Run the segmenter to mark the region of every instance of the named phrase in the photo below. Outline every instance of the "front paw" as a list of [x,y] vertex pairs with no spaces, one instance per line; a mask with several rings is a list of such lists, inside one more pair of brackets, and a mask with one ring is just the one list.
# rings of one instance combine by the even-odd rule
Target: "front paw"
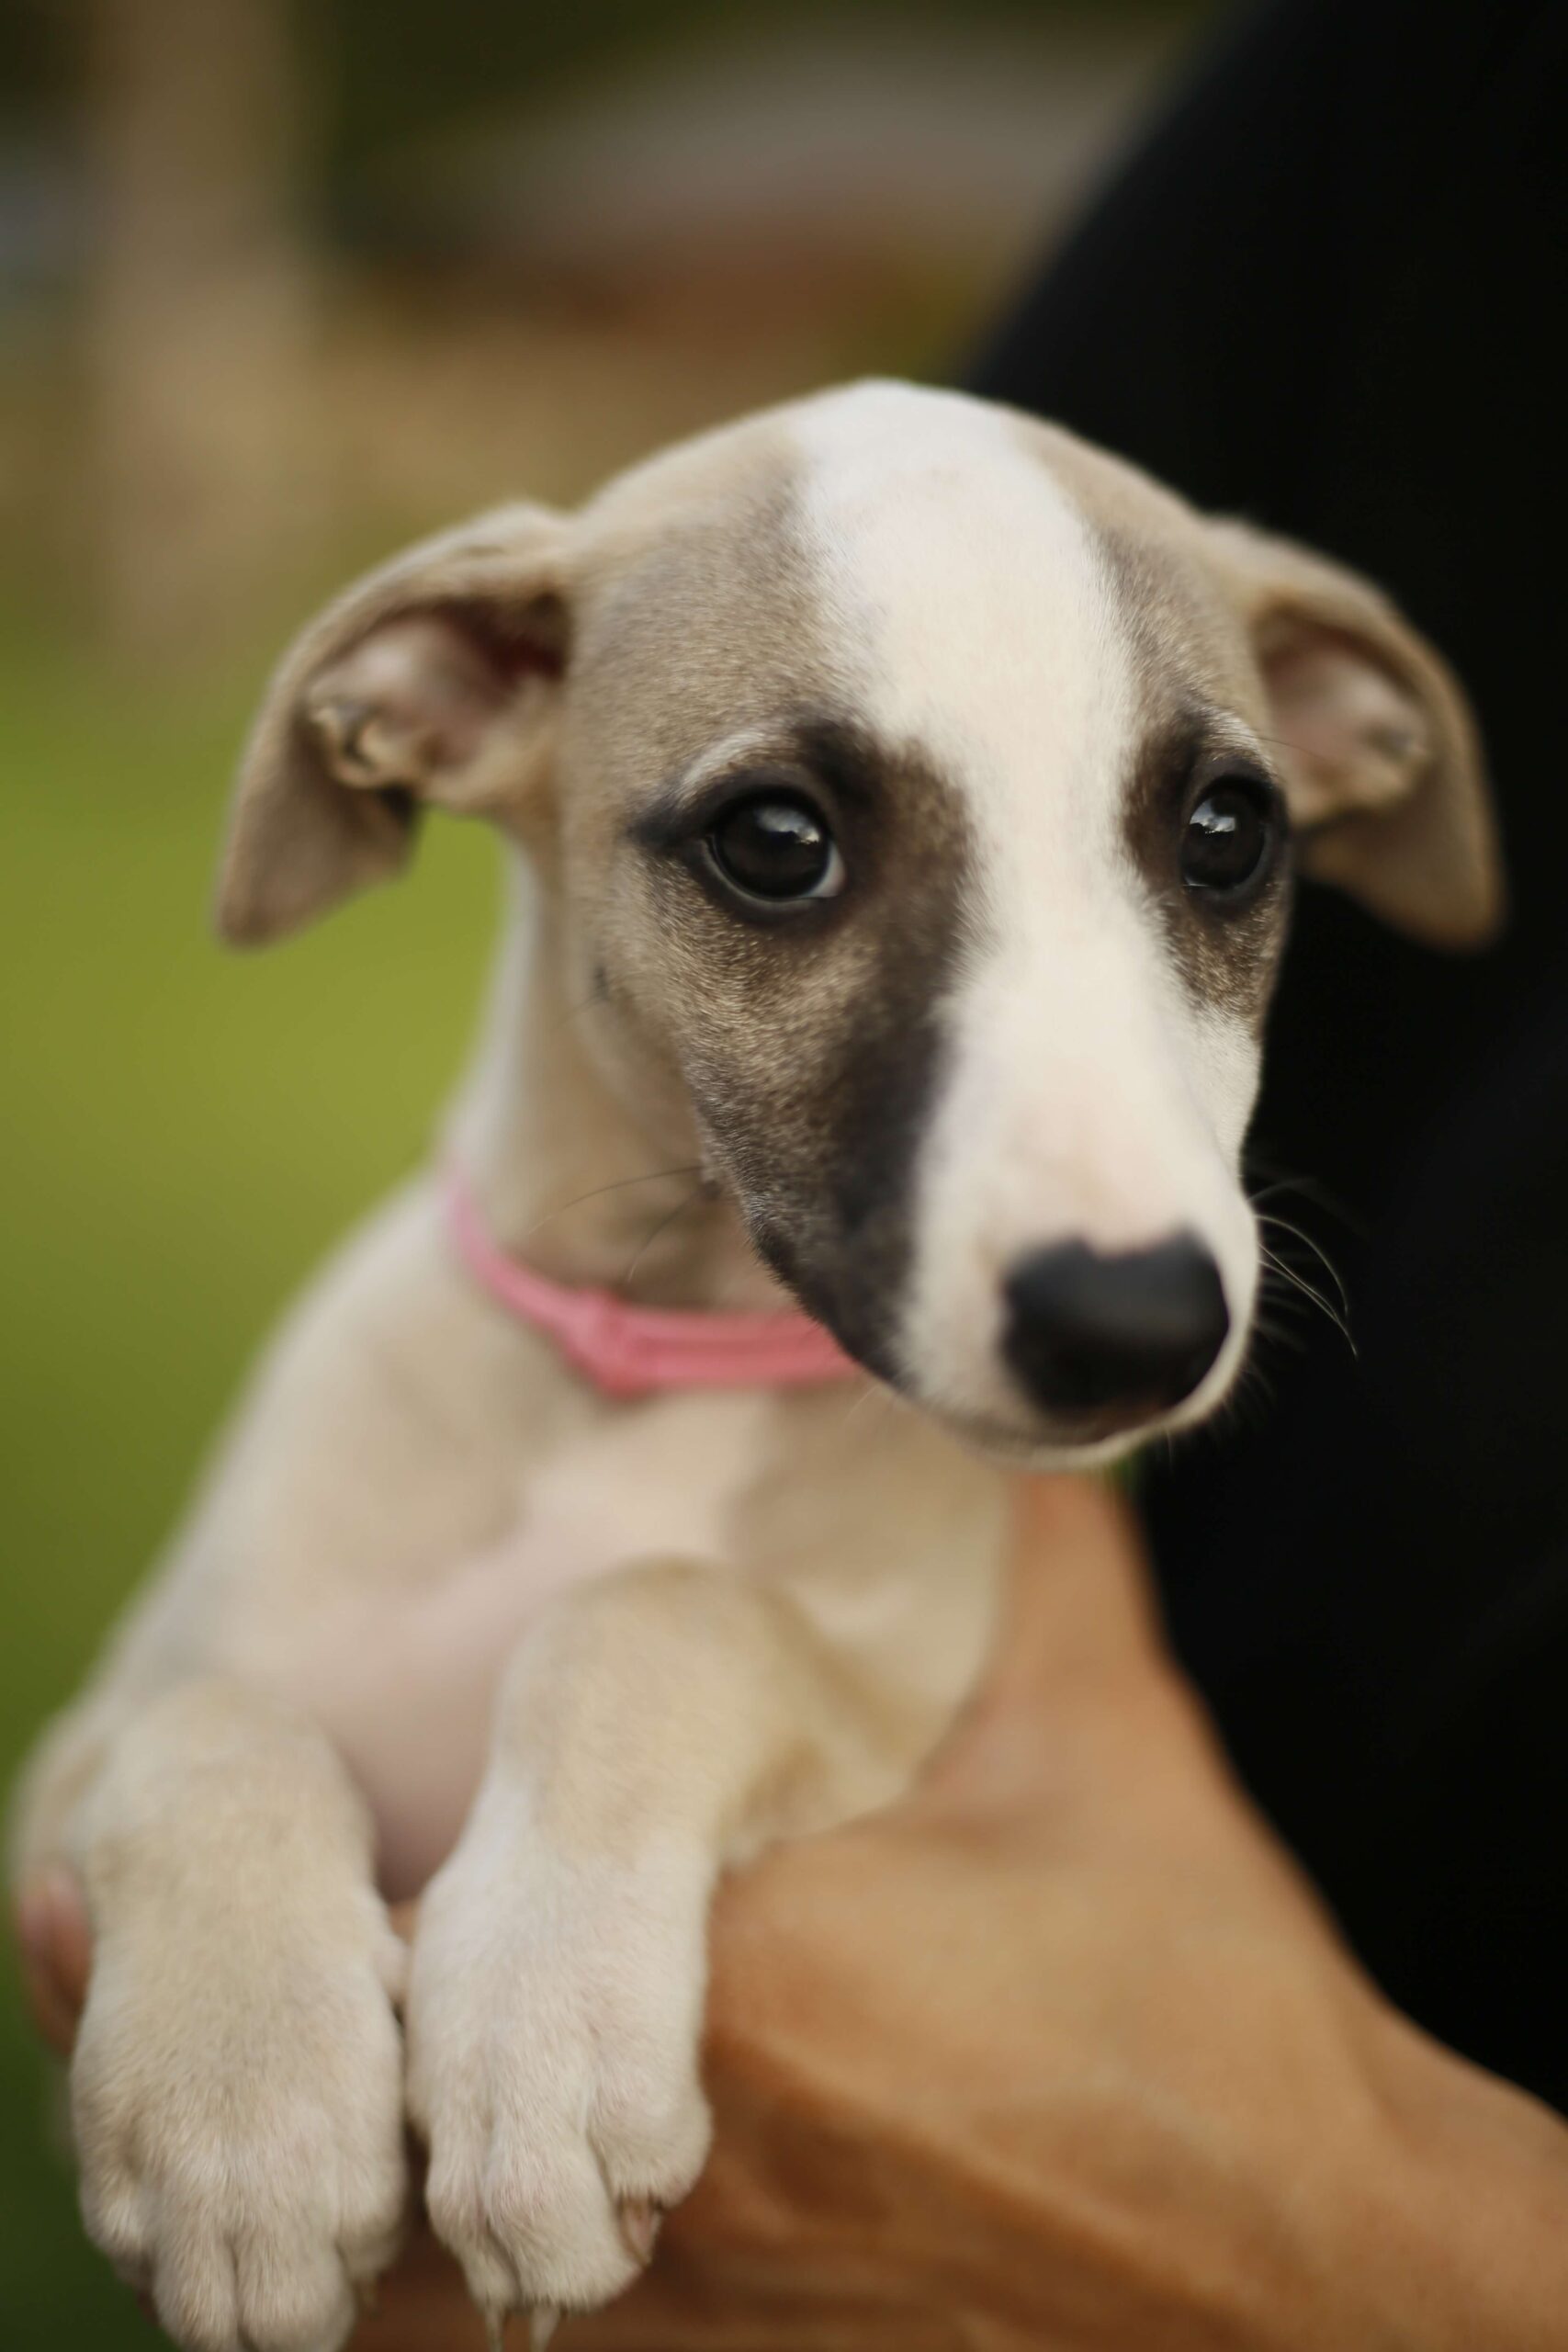
[[616,1864],[571,1862],[526,1832],[520,1839],[467,1841],[425,1894],[416,1939],[408,2008],[410,2112],[431,2150],[426,2195],[432,2226],[461,2262],[474,2299],[494,2325],[509,2312],[593,2307],[624,2290],[649,2259],[660,2217],[692,2188],[706,2154],[711,2127],[696,2069],[705,1981],[708,1872],[689,1854]]
[[347,1937],[324,1933],[319,1918],[288,1934],[270,1922],[209,1945],[101,1937],[72,2073],[72,2109],[87,2232],[125,2278],[149,2293],[164,2328],[188,2352],[335,2352],[351,2331],[363,2292],[395,2253],[406,2199],[400,2034],[391,2002],[400,1951],[368,1893]]

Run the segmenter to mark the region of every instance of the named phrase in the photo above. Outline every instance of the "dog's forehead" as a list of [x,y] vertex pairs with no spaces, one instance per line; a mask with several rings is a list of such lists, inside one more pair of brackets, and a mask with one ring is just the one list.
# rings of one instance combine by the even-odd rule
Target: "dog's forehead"
[[941,769],[984,796],[1050,779],[1056,796],[1073,794],[1086,762],[1104,775],[1116,766],[1136,721],[1136,650],[1115,574],[1099,533],[1037,445],[1032,447],[1010,413],[965,398],[879,384],[802,411],[795,430],[802,450],[801,530],[822,604],[846,660],[854,663],[869,724],[890,741],[916,742]]
[[614,484],[587,514],[579,675],[604,709],[603,686],[641,730],[644,753],[668,764],[696,757],[715,738],[792,715],[851,719],[975,790],[1052,787],[1054,799],[1105,787],[1154,714],[1183,697],[1246,699],[1237,631],[1196,559],[1198,520],[1156,486],[1056,430],[963,395],[875,383],[805,400],[671,450]]

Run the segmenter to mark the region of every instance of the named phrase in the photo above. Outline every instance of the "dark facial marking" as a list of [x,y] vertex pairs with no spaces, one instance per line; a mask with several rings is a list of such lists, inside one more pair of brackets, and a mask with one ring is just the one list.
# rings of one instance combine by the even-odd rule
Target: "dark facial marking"
[[[1155,712],[1126,782],[1123,841],[1161,921],[1169,950],[1185,989],[1195,1002],[1235,1013],[1257,1035],[1261,1030],[1284,941],[1292,892],[1292,862],[1283,806],[1265,768],[1234,748],[1224,723],[1235,658],[1225,632],[1234,629],[1211,590],[1192,568],[1122,532],[1102,527],[1095,537],[1129,639],[1142,698]],[[1183,887],[1180,854],[1187,820],[1207,787],[1231,776],[1251,776],[1276,802],[1275,821],[1286,833],[1263,888],[1234,900]]]
[[1235,897],[1192,890],[1182,880],[1183,845],[1189,817],[1212,789],[1234,778],[1256,778],[1266,797],[1277,801],[1269,778],[1228,747],[1209,713],[1179,708],[1149,728],[1126,788],[1123,839],[1163,926],[1166,940],[1187,991],[1197,1003],[1234,1012],[1256,1033],[1262,1025],[1285,933],[1290,898],[1290,855],[1282,804],[1274,812],[1282,837],[1258,886]]
[[[580,921],[614,982],[615,1064],[629,1085],[655,1066],[680,1080],[694,1109],[712,1170],[738,1200],[759,1253],[863,1362],[891,1374],[910,1249],[916,1159],[942,1071],[943,1004],[964,945],[971,898],[969,837],[960,793],[910,747],[879,742],[858,724],[860,652],[829,626],[811,541],[801,532],[794,464],[783,454],[766,477],[704,499],[631,565],[608,571],[581,626],[567,751],[594,788],[565,794],[561,814]],[[742,919],[683,854],[714,747],[744,733],[759,746],[754,761],[799,773],[830,820],[847,867],[842,893],[761,921]]]
[[702,888],[676,849],[652,853],[650,870],[662,920],[678,932],[689,978],[679,1036],[685,1079],[709,1143],[744,1209],[759,1251],[806,1304],[872,1369],[894,1374],[897,1318],[912,1248],[913,1183],[919,1144],[942,1073],[942,1006],[964,948],[969,917],[970,842],[959,794],[914,752],[880,743],[852,721],[812,716],[781,729],[779,756],[811,785],[832,822],[848,873],[842,896],[805,910],[806,922],[750,927]]

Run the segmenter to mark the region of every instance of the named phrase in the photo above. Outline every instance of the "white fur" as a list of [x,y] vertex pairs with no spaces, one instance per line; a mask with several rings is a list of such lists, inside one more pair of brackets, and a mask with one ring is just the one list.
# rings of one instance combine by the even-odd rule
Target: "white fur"
[[1233,1325],[1228,1344],[1199,1391],[1167,1425],[1199,1417],[1228,1385],[1245,1345],[1258,1273],[1255,1233],[1235,1174],[1256,1080],[1257,1046],[1239,1021],[1190,1005],[1168,961],[1120,832],[1140,707],[1127,631],[1085,518],[1001,412],[976,401],[877,383],[807,410],[796,429],[810,467],[807,510],[824,595],[871,723],[886,741],[919,746],[963,792],[978,850],[980,918],[947,1019],[953,1040],[950,1083],[922,1148],[916,1273],[903,1320],[902,1361],[921,1400],[992,1437],[1028,1444],[1039,1432],[998,1357],[1001,1276],[1031,1250],[1072,1238],[1112,1253],[1194,1231],[1219,1263]]

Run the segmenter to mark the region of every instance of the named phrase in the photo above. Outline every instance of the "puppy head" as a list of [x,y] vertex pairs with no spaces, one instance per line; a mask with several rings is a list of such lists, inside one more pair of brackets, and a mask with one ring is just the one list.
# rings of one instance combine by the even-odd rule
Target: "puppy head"
[[779,1276],[871,1368],[967,1434],[1043,1464],[1094,1459],[1201,1417],[1223,1396],[1244,1354],[1259,1261],[1238,1168],[1294,871],[1323,876],[1418,937],[1461,946],[1492,930],[1501,892],[1474,733],[1448,673],[1373,588],[1336,566],[1235,524],[1208,522],[1140,475],[1052,428],[954,396],[874,384],[821,396],[688,444],[621,478],[575,519],[511,507],[419,548],[351,592],[301,639],[269,695],[243,774],[220,905],[231,936],[266,937],[402,863],[422,802],[490,813],[547,864],[586,1041],[605,1078],[655,1130],[684,1125]]

